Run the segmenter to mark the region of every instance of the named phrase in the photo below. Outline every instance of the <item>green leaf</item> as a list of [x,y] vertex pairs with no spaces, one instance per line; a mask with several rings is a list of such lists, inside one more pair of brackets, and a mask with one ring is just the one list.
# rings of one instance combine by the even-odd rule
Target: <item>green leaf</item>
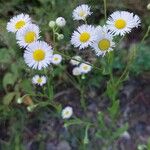
[[112,118],[115,119],[117,116],[119,112],[119,100],[116,100],[115,102],[114,100],[112,106],[108,108],[109,113]]
[[72,119],[65,122],[64,127],[66,127],[66,128],[73,125],[80,125],[84,123],[83,121],[77,118],[78,119]]
[[98,116],[99,127],[105,129],[106,127],[104,119],[104,115],[101,111],[100,113],[99,111]]
[[147,146],[147,150],[150,150],[150,137],[148,140]]
[[7,64],[11,62],[11,57],[9,53],[8,54],[8,49],[4,48],[2,49],[0,49],[0,63],[7,63]]
[[32,85],[30,80],[26,79],[24,79],[21,83],[21,87],[24,92],[27,93],[33,94],[34,93],[33,90]]
[[3,101],[4,106],[5,105],[9,105],[14,98],[16,94],[16,92],[10,92],[12,93],[8,93],[8,94],[4,96]]
[[6,91],[7,91],[7,85],[14,85],[14,84],[17,79],[17,77],[11,73],[7,73],[7,75],[6,73],[3,79],[3,86]]
[[117,128],[118,129],[114,132],[113,133],[111,139],[114,140],[121,136],[124,132],[128,130],[128,124],[127,123],[122,126],[123,127]]
[[54,69],[53,71],[53,75],[56,76],[61,75],[64,71],[66,67],[67,66],[62,66],[61,64],[61,66]]
[[17,65],[13,63],[12,65],[11,63],[11,72],[17,76],[18,76],[18,66]]

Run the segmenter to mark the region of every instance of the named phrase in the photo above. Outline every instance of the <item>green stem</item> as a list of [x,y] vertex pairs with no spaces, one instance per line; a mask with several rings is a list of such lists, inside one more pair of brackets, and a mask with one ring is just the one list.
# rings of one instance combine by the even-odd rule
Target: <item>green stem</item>
[[49,83],[48,87],[49,85],[49,95],[50,101],[53,101],[54,95],[53,82],[52,84],[53,80],[53,70],[52,73],[49,79],[48,85]]
[[85,145],[89,143],[88,133],[89,127],[90,129],[90,124],[87,124],[85,130],[84,142],[84,146]]
[[58,28],[56,28],[54,27],[52,31],[53,31],[53,46],[54,50],[56,46],[56,36],[55,36],[57,33]]
[[52,101],[53,101],[54,96],[53,91],[53,83],[52,85],[53,77],[53,70],[51,73],[50,78],[48,75],[47,70],[43,70],[45,71],[45,73],[47,80],[48,96],[49,100]]
[[25,98],[27,96],[39,97],[44,98],[48,98],[47,95],[43,95],[28,93],[30,94],[27,94],[20,98]]
[[103,0],[104,4],[104,11],[105,23],[107,19],[107,4],[106,0]]
[[53,45],[55,45],[55,36],[54,27],[53,30]]
[[75,59],[59,51],[55,50],[57,53],[61,55],[67,59],[70,59],[68,60],[72,59],[78,61],[78,62],[87,64],[91,66],[91,67],[100,71],[102,71],[102,69],[90,63],[87,63],[87,62]]
[[150,26],[148,26],[148,28],[144,36],[141,41],[142,44],[147,37],[148,37],[150,30]]
[[81,105],[84,110],[86,110],[86,105],[84,95],[84,91],[83,86],[80,90],[81,94]]
[[82,79],[79,77],[80,91],[80,96],[81,94],[80,99],[81,106],[85,111],[86,109],[86,104],[84,94],[84,90],[85,90],[83,82],[82,84]]
[[114,55],[113,51],[111,52],[109,52],[108,55],[108,62],[109,70],[110,78],[112,82],[114,81],[113,76],[113,63]]
[[78,84],[72,76],[67,72],[66,73],[67,75],[69,80],[72,84],[73,85],[77,88],[76,89],[80,90],[80,88]]
[[84,21],[86,25],[87,23],[87,21],[85,17]]
[[[132,64],[133,61],[135,56],[132,56],[132,54],[128,60],[127,64],[123,72],[117,82],[116,85],[118,85],[123,81],[127,74],[131,64]],[[136,53],[137,46],[134,46],[134,49],[133,49],[135,52]],[[134,53],[134,55],[135,55],[135,54]],[[129,56],[128,55],[128,57],[129,57]]]

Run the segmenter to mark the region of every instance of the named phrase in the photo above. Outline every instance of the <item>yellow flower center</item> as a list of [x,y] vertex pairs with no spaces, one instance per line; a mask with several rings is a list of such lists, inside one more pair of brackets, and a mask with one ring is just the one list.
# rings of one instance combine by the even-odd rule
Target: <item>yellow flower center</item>
[[25,21],[21,20],[19,21],[15,24],[15,28],[18,30],[24,26],[25,25]]
[[36,33],[32,31],[30,31],[26,33],[24,38],[26,43],[31,43],[35,41],[36,37]]
[[84,66],[83,69],[86,70],[88,69],[88,66]]
[[115,21],[115,27],[119,29],[122,29],[126,27],[126,21],[122,19],[119,19]]
[[56,57],[55,56],[54,61],[58,61],[58,58]]
[[85,12],[83,11],[82,10],[79,14],[80,17],[84,17],[85,16]]
[[42,82],[42,79],[40,78],[38,78],[37,82],[40,83]]
[[65,115],[69,115],[69,111],[67,111],[66,110]]
[[45,56],[45,53],[42,49],[38,49],[34,51],[33,54],[33,59],[36,61],[40,61],[44,60]]
[[100,50],[105,51],[109,49],[110,45],[110,41],[107,39],[103,39],[99,41],[98,46]]
[[88,41],[90,38],[90,34],[88,32],[84,32],[80,34],[80,41],[84,43]]

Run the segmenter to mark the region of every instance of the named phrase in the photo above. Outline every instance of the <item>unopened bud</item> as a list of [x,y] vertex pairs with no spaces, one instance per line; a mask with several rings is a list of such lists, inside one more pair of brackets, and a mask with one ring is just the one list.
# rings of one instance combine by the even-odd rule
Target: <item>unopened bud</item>
[[30,113],[31,112],[35,109],[37,105],[31,105],[27,107],[27,109]]
[[24,101],[23,100],[21,97],[19,98],[15,101],[19,104],[20,104]]
[[50,21],[49,23],[49,27],[52,28],[54,28],[56,24],[55,21]]
[[64,39],[64,35],[62,34],[58,34],[57,39],[60,40]]
[[62,17],[58,17],[56,20],[56,22],[57,26],[62,27],[64,27],[66,24],[66,20]]
[[81,77],[81,79],[85,80],[83,79],[85,79],[85,75],[83,74]]
[[150,10],[150,2],[147,6],[147,9]]

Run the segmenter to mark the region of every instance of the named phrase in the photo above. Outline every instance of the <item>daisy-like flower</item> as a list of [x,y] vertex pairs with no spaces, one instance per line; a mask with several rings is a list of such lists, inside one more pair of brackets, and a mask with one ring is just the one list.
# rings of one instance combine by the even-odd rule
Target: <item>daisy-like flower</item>
[[31,17],[30,19],[29,15],[25,14],[22,13],[22,14],[15,16],[11,19],[10,20],[7,24],[7,27],[6,27],[9,32],[13,32],[14,33],[23,28],[30,24],[31,24]]
[[89,62],[85,63],[81,63],[79,67],[80,68],[80,72],[84,74],[85,74],[91,71],[92,67],[89,65],[88,64]]
[[150,2],[147,6],[147,9],[150,10]]
[[52,57],[51,62],[52,64],[56,65],[60,64],[62,60],[62,56],[58,54],[54,54]]
[[37,41],[33,43],[28,46],[24,53],[24,59],[26,64],[30,67],[34,69],[42,70],[40,69],[45,68],[50,64],[53,53],[52,47],[47,44],[46,42],[42,41]]
[[32,83],[36,85],[43,86],[46,82],[47,80],[45,76],[43,76],[35,75],[32,79]]
[[127,33],[131,32],[131,29],[135,27],[138,28],[136,27],[140,26],[141,21],[139,17],[136,15],[135,15],[132,13],[125,11],[117,11],[113,13],[112,13],[108,19],[107,24],[108,27],[110,31],[111,32],[115,35],[119,35],[123,36]]
[[72,71],[72,74],[75,76],[77,76],[81,75],[81,72],[79,67],[74,67]]
[[73,19],[76,20],[86,20],[87,16],[89,16],[93,13],[90,11],[90,7],[88,5],[84,4],[83,4],[79,6],[73,10]]
[[115,43],[113,41],[113,35],[106,31],[108,30],[100,27],[96,29],[97,33],[97,39],[93,42],[91,46],[95,52],[97,56],[101,56],[100,55],[104,56],[106,52],[112,51],[113,49],[114,46],[115,48]]
[[27,26],[17,32],[16,36],[17,42],[21,47],[25,47],[34,42],[38,40],[40,37],[39,35],[40,31],[38,26],[34,24],[31,24]]
[[62,110],[62,111],[61,115],[63,119],[68,119],[73,115],[73,111],[72,107],[68,106],[66,107]]
[[[101,34],[103,34],[110,33],[111,34],[108,28],[106,25],[102,26],[101,27],[100,25],[95,28],[96,35]],[[100,33],[100,32],[101,32],[102,33]]]
[[74,31],[74,32],[71,38],[71,44],[75,46],[75,47],[79,47],[79,49],[83,49],[86,48],[92,44],[92,43],[95,39],[96,38],[95,33],[95,27],[94,27],[90,25],[81,25],[83,26],[79,26],[77,29],[77,31]]
[[70,61],[71,64],[74,65],[79,65],[80,61],[82,61],[82,58],[79,56],[73,56],[71,60]]

